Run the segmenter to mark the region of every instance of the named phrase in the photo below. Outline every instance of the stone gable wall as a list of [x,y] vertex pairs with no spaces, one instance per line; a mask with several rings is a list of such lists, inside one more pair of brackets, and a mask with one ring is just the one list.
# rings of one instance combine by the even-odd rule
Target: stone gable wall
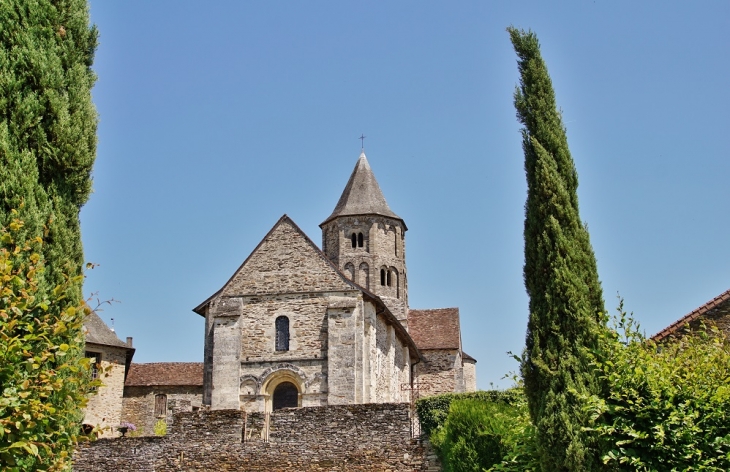
[[266,415],[262,413],[248,413],[232,410],[206,411],[176,414],[174,423],[165,438],[129,438],[103,439],[79,447],[74,456],[74,471],[85,472],[104,470],[145,472],[190,471],[247,471],[251,472],[328,471],[370,471],[377,470],[434,472],[441,469],[428,443],[411,439],[409,409],[408,404],[366,404],[362,405],[334,406],[280,410],[270,414],[268,425],[268,442],[264,437],[266,433]]
[[284,220],[274,228],[223,290],[222,296],[235,296],[246,295],[348,290],[352,289],[318,252],[314,245],[288,221]]
[[[221,298],[212,303],[210,317],[216,312],[215,320],[206,345],[206,370],[211,372],[211,380],[206,382],[204,398],[210,397],[212,409],[243,409],[247,411],[264,411],[273,391],[267,386],[273,370],[287,365],[300,392],[300,406],[317,406],[336,404],[406,401],[408,396],[401,389],[401,384],[410,382],[410,355],[406,344],[382,315],[375,315],[376,307],[371,301],[363,299],[360,291],[344,291]],[[277,352],[275,348],[275,319],[283,315],[289,317],[290,351]]]

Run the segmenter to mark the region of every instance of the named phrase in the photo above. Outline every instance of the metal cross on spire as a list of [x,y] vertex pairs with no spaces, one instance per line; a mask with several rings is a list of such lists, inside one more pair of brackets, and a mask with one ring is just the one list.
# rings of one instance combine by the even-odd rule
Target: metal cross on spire
[[363,134],[360,134],[362,135],[358,138],[361,139],[361,144],[362,144],[361,146],[364,151],[364,139],[367,137]]

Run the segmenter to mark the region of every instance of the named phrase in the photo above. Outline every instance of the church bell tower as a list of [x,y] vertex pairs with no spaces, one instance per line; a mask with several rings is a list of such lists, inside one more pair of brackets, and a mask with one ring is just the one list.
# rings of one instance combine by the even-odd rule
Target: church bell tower
[[348,278],[381,298],[393,315],[407,328],[408,305],[407,300],[407,276],[405,258],[405,233],[407,229],[405,222],[390,209],[376,180],[363,150],[340,198],[332,214],[321,224],[323,252]]

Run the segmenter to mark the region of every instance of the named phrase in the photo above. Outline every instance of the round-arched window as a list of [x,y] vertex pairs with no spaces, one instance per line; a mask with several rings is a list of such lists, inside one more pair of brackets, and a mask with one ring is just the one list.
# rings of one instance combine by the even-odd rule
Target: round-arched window
[[275,347],[276,351],[289,351],[289,319],[285,316],[278,316],[275,321],[276,336],[275,343]]

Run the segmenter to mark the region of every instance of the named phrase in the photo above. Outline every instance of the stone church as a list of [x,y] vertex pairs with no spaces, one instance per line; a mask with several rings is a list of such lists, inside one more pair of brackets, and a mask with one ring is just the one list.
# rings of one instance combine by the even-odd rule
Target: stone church
[[333,212],[322,223],[322,250],[285,214],[279,220],[222,288],[193,310],[205,319],[205,337],[202,403],[214,410],[272,411],[279,408],[411,401],[414,396],[476,390],[475,360],[462,351],[458,308],[415,310],[409,308],[405,236],[407,228],[404,220],[389,208],[363,151]]

